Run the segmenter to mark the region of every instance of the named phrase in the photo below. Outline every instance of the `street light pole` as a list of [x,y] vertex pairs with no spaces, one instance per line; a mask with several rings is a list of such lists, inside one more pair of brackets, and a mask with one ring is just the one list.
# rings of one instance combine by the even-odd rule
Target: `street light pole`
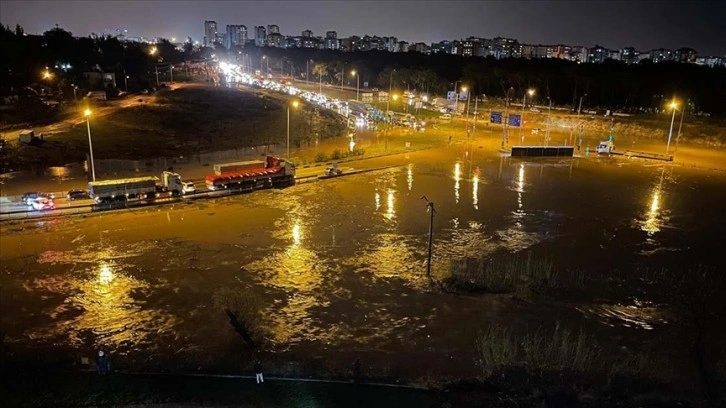
[[676,110],[677,106],[675,99],[670,105],[673,110],[672,120],[671,121],[669,134],[667,143],[666,152],[666,156],[668,155],[669,151],[669,147],[672,135]]
[[158,69],[158,65],[159,64],[155,65],[155,70],[156,78],[157,88],[158,88],[160,84],[159,82]]
[[550,97],[548,97],[549,102],[548,107],[548,111],[547,122],[545,146],[548,146],[548,144],[550,137],[550,131],[551,113],[552,101]]
[[681,111],[682,112],[676,140],[676,146],[674,150],[674,156],[677,151],[677,150],[681,133],[682,126],[683,122],[686,105],[685,103],[684,106]]
[[85,118],[86,116],[87,126],[88,137],[89,145],[90,157],[90,161],[92,177],[92,181],[96,181],[95,174],[94,160],[93,156],[92,143],[90,127],[90,121],[89,119],[91,114],[91,110],[87,108],[84,112]]
[[[289,161],[290,157],[290,104],[288,104],[287,109],[287,158]],[[293,100],[292,105],[292,106],[296,108],[298,106],[298,102]]]

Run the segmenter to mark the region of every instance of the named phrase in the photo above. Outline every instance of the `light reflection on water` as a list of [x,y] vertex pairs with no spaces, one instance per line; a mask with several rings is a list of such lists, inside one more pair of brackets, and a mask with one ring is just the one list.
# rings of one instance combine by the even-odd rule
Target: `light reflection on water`
[[651,192],[649,206],[645,213],[644,218],[645,218],[641,225],[641,229],[646,232],[649,237],[653,237],[656,233],[660,231],[663,224],[667,221],[662,213],[663,211],[662,195],[665,166],[663,166],[658,183],[653,188]]
[[407,186],[409,191],[413,190],[412,189],[413,183],[413,163],[409,163],[407,166]]
[[478,195],[479,177],[478,173],[479,172],[475,173],[472,179],[473,186],[472,189],[472,202],[475,209],[478,210]]
[[455,199],[455,203],[458,204],[460,199],[460,191],[461,169],[461,164],[462,163],[458,162],[455,164],[454,171],[454,176],[455,182],[454,189]]

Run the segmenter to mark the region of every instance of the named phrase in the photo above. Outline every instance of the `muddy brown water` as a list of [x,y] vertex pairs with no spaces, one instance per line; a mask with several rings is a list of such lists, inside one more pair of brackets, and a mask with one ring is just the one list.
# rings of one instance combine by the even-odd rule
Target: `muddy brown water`
[[346,368],[357,355],[366,357],[366,365],[390,373],[391,365],[412,378],[431,374],[446,379],[474,377],[479,373],[474,345],[479,331],[494,323],[520,330],[554,327],[557,323],[576,331],[582,328],[611,350],[656,349],[675,366],[682,362],[683,332],[657,294],[644,293],[612,300],[601,284],[589,283],[585,300],[552,297],[521,299],[508,295],[453,295],[431,290],[425,275],[428,221],[423,194],[436,205],[433,275],[444,278],[453,259],[523,252],[550,259],[559,270],[579,269],[592,276],[623,275],[666,268],[686,274],[695,263],[723,271],[724,263],[719,237],[726,218],[721,206],[726,198],[725,174],[616,159],[524,161],[502,158],[492,152],[470,161],[462,149],[453,148],[412,154],[393,169],[214,200],[87,216],[4,223],[0,227],[0,262],[2,266],[2,325],[7,345],[41,350],[70,349],[87,355],[102,347],[129,369],[154,368],[157,361],[179,361],[181,366],[235,371],[242,362],[243,340],[233,331],[219,305],[233,303],[247,305],[266,334],[263,355],[277,361],[326,360],[326,364]]

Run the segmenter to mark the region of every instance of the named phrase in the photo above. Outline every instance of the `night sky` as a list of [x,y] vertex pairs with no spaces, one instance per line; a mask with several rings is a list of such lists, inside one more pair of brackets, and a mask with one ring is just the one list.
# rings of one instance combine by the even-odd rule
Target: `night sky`
[[404,41],[430,43],[445,39],[457,39],[473,36],[488,38],[499,36],[515,38],[524,43],[582,45],[591,47],[596,44],[615,49],[631,45],[642,51],[663,47],[668,48],[693,47],[702,55],[726,55],[726,2],[712,1],[546,1],[363,1],[301,1],[277,2],[189,1],[185,2],[167,1],[19,1],[1,0],[0,5],[0,23],[14,27],[18,22],[30,33],[41,33],[57,24],[79,36],[95,33],[113,32],[118,28],[128,29],[128,36],[192,38],[201,41],[203,34],[203,19],[216,20],[222,32],[226,24],[245,24],[251,36],[255,25],[277,24],[284,35],[299,35],[303,29],[311,29],[315,35],[324,35],[327,30],[337,30],[339,38],[351,35],[393,35]]

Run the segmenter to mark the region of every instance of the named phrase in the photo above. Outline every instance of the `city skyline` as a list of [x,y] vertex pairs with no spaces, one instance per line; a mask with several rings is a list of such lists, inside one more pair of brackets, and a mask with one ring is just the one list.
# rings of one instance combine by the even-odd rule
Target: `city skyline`
[[[6,1],[0,4],[1,23],[12,26],[20,23],[28,33],[41,33],[57,25],[79,36],[125,29],[137,36],[175,38],[191,37],[201,42],[204,35],[201,20],[217,20],[222,32],[226,25],[245,24],[252,35],[253,26],[275,24],[284,35],[300,35],[303,30],[310,29],[317,36],[324,36],[326,31],[337,31],[339,38],[354,35],[394,36],[409,43],[422,42],[429,44],[440,41],[480,37],[487,38],[500,37],[517,38],[521,43],[538,44],[600,45],[614,49],[633,47],[637,50],[694,48],[702,55],[724,55],[726,51],[726,27],[719,21],[726,8],[718,2],[525,2],[335,2],[331,1],[287,2],[243,2],[213,1],[201,3],[181,2],[98,2],[89,7],[89,2],[67,1]],[[136,6],[145,8],[140,14]],[[76,13],[81,6],[85,13]]]

